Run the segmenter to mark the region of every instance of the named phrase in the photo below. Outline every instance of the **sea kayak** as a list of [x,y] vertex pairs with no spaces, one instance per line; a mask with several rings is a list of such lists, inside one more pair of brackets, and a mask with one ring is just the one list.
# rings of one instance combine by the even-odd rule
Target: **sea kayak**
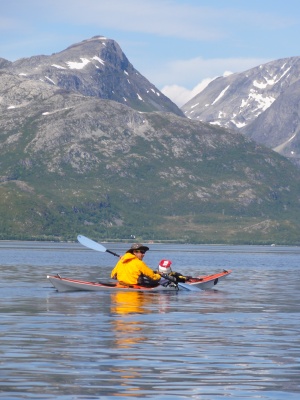
[[185,283],[181,283],[175,284],[171,282],[166,286],[158,284],[156,287],[145,287],[137,285],[123,285],[118,282],[102,282],[98,281],[92,282],[62,277],[59,274],[55,275],[48,275],[47,277],[56,290],[61,292],[70,291],[93,291],[110,290],[133,291],[158,292],[165,291],[172,291],[185,290],[190,291],[211,289],[219,282],[231,273],[232,271],[223,270],[222,272],[211,275],[202,276],[188,279]]

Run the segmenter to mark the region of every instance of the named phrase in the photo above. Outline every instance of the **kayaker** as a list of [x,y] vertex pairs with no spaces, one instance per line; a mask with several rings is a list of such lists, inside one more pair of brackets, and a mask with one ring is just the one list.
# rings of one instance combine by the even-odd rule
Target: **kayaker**
[[157,286],[161,278],[160,274],[155,272],[144,263],[143,259],[145,254],[150,248],[139,243],[134,243],[128,251],[121,257],[111,273],[111,278],[116,279],[121,283],[127,285],[137,285],[150,287]]

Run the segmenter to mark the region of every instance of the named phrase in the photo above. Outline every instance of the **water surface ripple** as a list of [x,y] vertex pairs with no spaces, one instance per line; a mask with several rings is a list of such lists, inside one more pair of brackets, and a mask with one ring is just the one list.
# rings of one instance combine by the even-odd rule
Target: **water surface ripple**
[[[108,399],[112,398],[195,399],[215,400],[227,398],[242,399],[300,399],[300,300],[299,247],[153,245],[145,260],[154,269],[162,258],[171,258],[174,269],[187,274],[207,274],[230,268],[234,272],[211,291],[167,293],[107,292],[85,292],[57,293],[46,279],[47,274],[59,273],[64,276],[82,279],[107,279],[116,261],[114,256],[84,249],[78,244],[65,244],[18,242],[0,242],[0,288],[1,294],[0,319],[0,397],[7,400],[20,399]],[[109,248],[119,253],[127,249],[125,244],[110,244]]]

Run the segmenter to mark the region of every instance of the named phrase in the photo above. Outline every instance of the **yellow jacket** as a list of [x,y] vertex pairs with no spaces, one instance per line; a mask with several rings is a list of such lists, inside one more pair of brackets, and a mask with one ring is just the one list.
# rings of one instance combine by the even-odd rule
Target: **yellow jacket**
[[120,282],[125,283],[129,285],[136,284],[140,284],[139,277],[145,276],[153,280],[158,282],[162,277],[158,274],[154,273],[145,263],[137,258],[134,254],[130,253],[125,253],[120,259],[111,273],[111,278],[116,279]]

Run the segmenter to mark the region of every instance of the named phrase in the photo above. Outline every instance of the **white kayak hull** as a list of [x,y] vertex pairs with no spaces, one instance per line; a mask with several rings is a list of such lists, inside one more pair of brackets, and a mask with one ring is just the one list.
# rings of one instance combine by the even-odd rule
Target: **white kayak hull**
[[158,285],[154,287],[145,287],[137,285],[123,285],[117,282],[116,283],[94,282],[85,281],[69,278],[65,278],[58,275],[48,275],[47,277],[56,290],[61,292],[72,291],[97,291],[110,290],[133,291],[155,292],[174,291],[182,290],[193,291],[212,289],[219,281],[223,279],[231,273],[231,271],[223,271],[223,272],[211,275],[200,277],[192,278],[185,283],[178,283],[178,286],[171,283],[168,286]]

